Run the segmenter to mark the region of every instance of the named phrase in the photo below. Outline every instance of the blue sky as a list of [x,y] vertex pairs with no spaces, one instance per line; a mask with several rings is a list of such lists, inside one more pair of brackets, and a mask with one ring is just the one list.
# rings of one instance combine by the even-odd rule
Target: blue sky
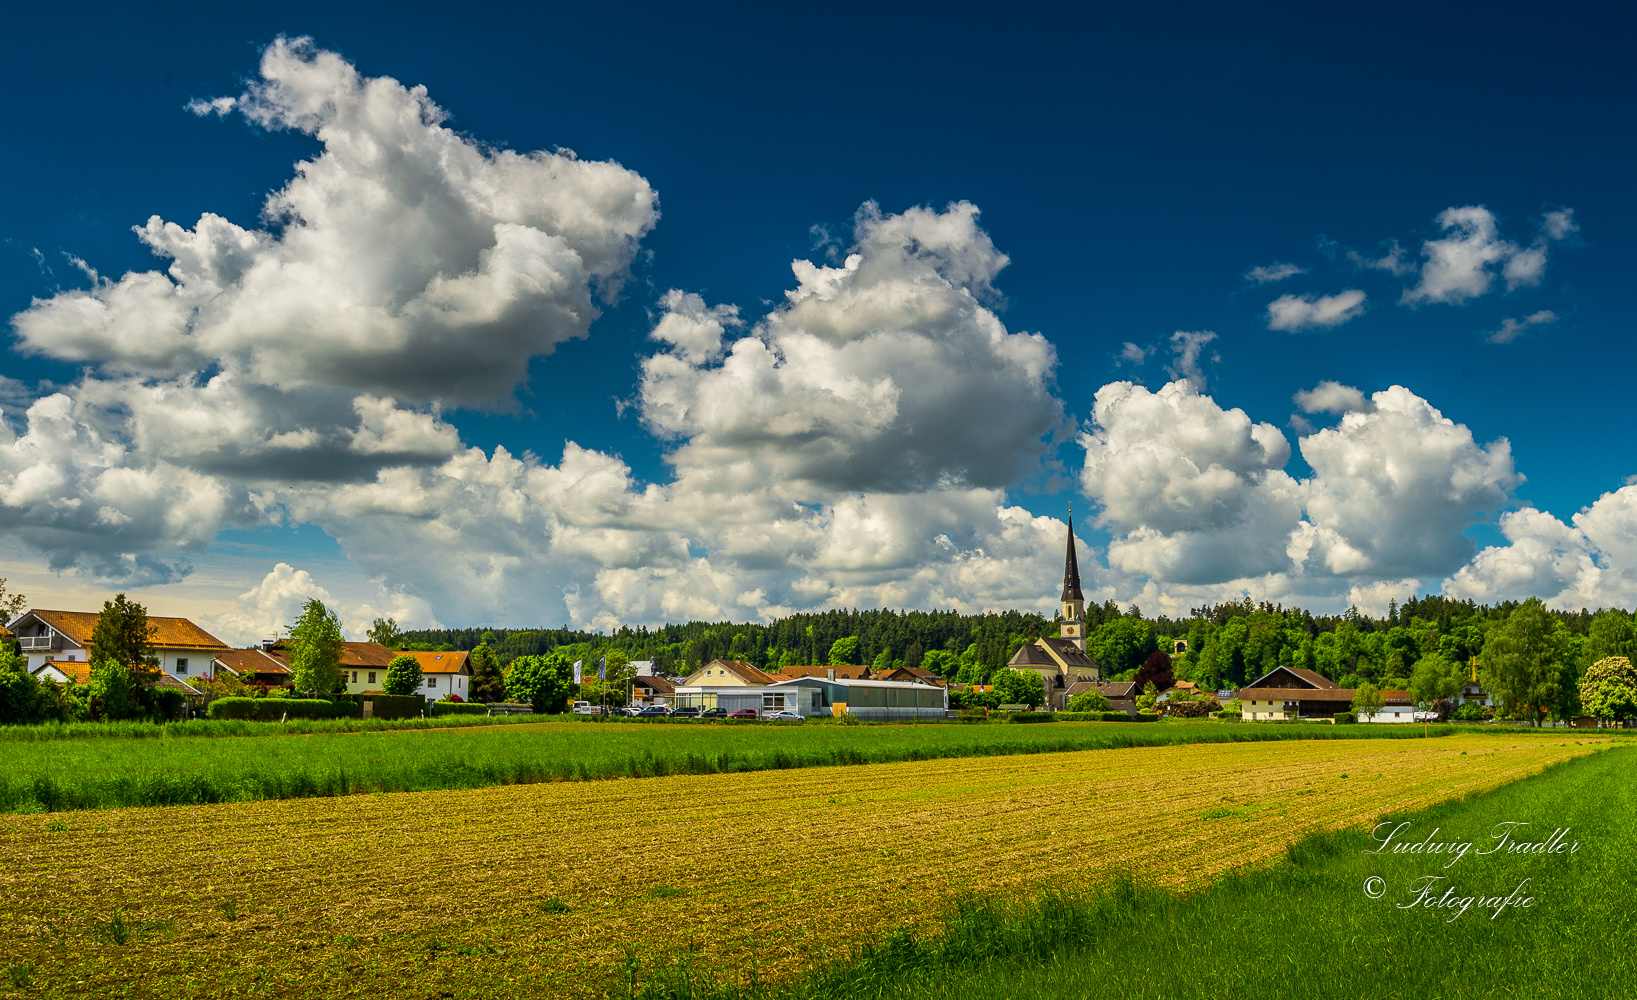
[[[638,176],[656,196],[657,218],[633,241],[620,294],[580,338],[510,359],[528,368],[513,390],[393,397],[471,446],[563,464],[565,443],[625,463],[632,498],[650,483],[672,492],[666,512],[594,529],[621,533],[575,551],[461,537],[484,529],[425,507],[395,536],[381,518],[311,487],[389,474],[380,464],[338,470],[333,454],[227,474],[158,455],[136,423],[119,426],[109,380],[205,381],[236,363],[222,358],[134,372],[105,352],[54,350],[59,325],[16,339],[3,367],[12,455],[0,469],[8,573],[44,604],[126,586],[169,608],[194,603],[228,632],[263,629],[297,590],[319,588],[353,610],[449,624],[656,621],[699,613],[745,618],[829,603],[1049,604],[1049,523],[1000,539],[982,514],[949,514],[950,489],[1003,490],[992,504],[1057,519],[1073,499],[1082,536],[1101,553],[1103,595],[1176,607],[1237,593],[1335,606],[1417,588],[1491,599],[1537,591],[1564,604],[1633,602],[1630,411],[1619,373],[1631,369],[1631,82],[1616,48],[1630,29],[1605,7],[1383,6],[1364,11],[1267,6],[1257,13],[1187,6],[1081,10],[855,6],[814,11],[614,5],[450,10],[283,5],[275,12],[179,7],[162,19],[123,8],[24,13],[0,67],[13,116],[0,205],[0,290],[8,316],[91,285],[69,254],[107,278],[166,267],[130,230],[154,215],[189,228],[207,211],[255,232],[264,201],[325,145],[302,131],[187,111],[188,102],[242,94],[274,38],[305,36],[361,73],[422,87],[461,137],[516,152],[565,148]],[[700,487],[665,456],[691,440],[703,465],[732,466],[729,427],[660,421],[642,387],[669,289],[740,309],[728,337],[773,337],[762,318],[784,307],[796,258],[837,267],[859,242],[854,215],[869,201],[885,216],[970,202],[978,232],[1010,261],[978,299],[1011,335],[1042,334],[1057,363],[1040,385],[1061,410],[1039,463],[1006,464],[988,450],[1040,450],[1029,419],[987,441],[931,443],[926,425],[846,457],[846,475],[741,454],[758,488],[815,512],[804,543],[742,544],[783,516],[743,499],[746,485]],[[129,453],[116,464],[163,482],[183,468],[211,479],[234,513],[215,518],[129,510],[89,527],[61,520],[90,479],[64,473],[54,496],[16,486],[42,447],[23,448],[29,406],[60,388],[78,402],[71,416]],[[1171,432],[1132,417],[1148,398],[1122,397],[1102,426],[1091,422],[1098,389],[1128,379],[1156,393],[1169,381],[1174,332],[1208,332],[1190,391],[1210,408],[1171,400]],[[1424,246],[1459,233],[1440,213],[1481,205],[1494,233],[1466,230],[1477,268],[1430,286]],[[885,546],[899,558],[855,563],[813,547],[847,537],[842,503],[884,492],[904,506],[841,550]],[[1336,477],[1454,466],[1481,453],[1483,484],[1419,482],[1386,499]],[[1433,406],[1472,439],[1395,454],[1406,433],[1363,418]],[[1234,408],[1284,434],[1291,455],[1189,449],[1229,426]],[[1363,420],[1322,477],[1304,458],[1303,433]],[[1302,521],[1329,569],[1269,570]],[[1303,414],[1293,397],[1326,381],[1359,389],[1354,399]],[[1382,407],[1366,397],[1397,384],[1421,402]],[[919,462],[936,478],[907,486],[886,469]],[[1371,538],[1348,512],[1392,508]],[[1246,273],[1283,263],[1302,272],[1262,284]],[[689,391],[704,389],[718,360],[694,360]],[[573,517],[548,508],[544,533],[560,541]],[[1570,519],[1609,494],[1590,533]],[[1426,559],[1387,554],[1402,537],[1416,537]],[[1286,328],[1270,330],[1269,304],[1287,294]],[[707,531],[687,521],[729,508],[739,511]],[[988,474],[942,458],[967,447]],[[433,523],[448,552],[416,533]],[[280,494],[246,515],[235,503]],[[424,449],[406,467],[436,467]],[[1510,443],[1505,469],[1490,446]]]

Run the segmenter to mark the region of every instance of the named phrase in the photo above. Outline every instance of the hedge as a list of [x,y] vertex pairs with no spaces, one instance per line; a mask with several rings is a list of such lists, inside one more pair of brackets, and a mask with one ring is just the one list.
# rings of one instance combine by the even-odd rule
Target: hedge
[[1236,710],[1225,709],[1214,713],[1216,718],[1226,720],[1243,720],[1243,710]]
[[1041,723],[1055,721],[1057,714],[1052,712],[1013,712],[1007,720],[1014,723]]
[[1333,719],[1336,724],[1351,724],[1356,722],[1356,717],[1351,711],[1334,713]]
[[1113,711],[1106,712],[1056,712],[1056,718],[1060,721],[1087,721],[1120,722],[1132,721],[1128,713]]
[[284,718],[297,719],[325,719],[354,717],[357,709],[349,702],[334,702],[318,699],[225,697],[211,701],[206,710],[206,718],[264,721],[279,721]]
[[428,715],[433,716],[458,715],[474,715],[487,716],[489,712],[489,705],[481,703],[469,703],[442,701],[437,701],[428,704]]
[[1145,722],[1156,722],[1160,720],[1161,716],[1155,713],[1140,712],[1133,717],[1129,717],[1126,721]]

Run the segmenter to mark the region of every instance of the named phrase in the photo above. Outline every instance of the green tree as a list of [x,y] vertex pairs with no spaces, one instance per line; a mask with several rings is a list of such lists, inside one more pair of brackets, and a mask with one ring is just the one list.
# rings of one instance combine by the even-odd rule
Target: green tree
[[893,660],[890,650],[886,649],[882,649],[875,659],[872,666],[872,671],[878,674],[890,673],[893,668]]
[[1450,698],[1457,694],[1466,678],[1466,672],[1462,665],[1447,661],[1438,653],[1430,653],[1416,662],[1411,672],[1408,689],[1417,704],[1428,705],[1440,700]]
[[957,655],[946,650],[936,649],[926,652],[922,658],[920,665],[925,669],[946,678],[954,675],[960,669],[960,661]]
[[1118,674],[1139,667],[1151,652],[1157,650],[1157,642],[1152,624],[1139,618],[1123,616],[1101,624],[1091,635],[1086,649],[1108,674]]
[[1608,657],[1637,657],[1637,628],[1631,616],[1618,609],[1599,610],[1592,618],[1583,648],[1583,655],[1586,663],[1593,663]]
[[1490,632],[1483,648],[1481,667],[1484,686],[1495,695],[1511,715],[1522,715],[1538,726],[1543,714],[1561,706],[1564,698],[1564,682],[1574,677],[1565,670],[1571,649],[1569,631],[1548,612],[1539,598],[1531,597],[1513,611],[1504,623]]
[[833,666],[858,665],[858,654],[859,640],[857,636],[848,636],[835,641],[829,648],[828,665]]
[[1068,710],[1072,712],[1107,712],[1111,708],[1109,700],[1098,691],[1083,691],[1073,696],[1068,702]]
[[1630,658],[1623,656],[1608,656],[1597,661],[1587,668],[1579,682],[1579,694],[1582,707],[1587,714],[1603,719],[1628,720],[1637,717],[1637,669]]
[[144,698],[146,686],[137,668],[128,663],[112,660],[104,660],[92,664],[89,677],[89,688],[93,713],[102,719],[112,721],[143,718],[149,713]]
[[1022,671],[1009,668],[1003,668],[995,672],[991,680],[994,686],[994,692],[1000,704],[1019,704],[1037,707],[1045,703],[1046,699],[1044,684],[1040,674],[1034,670]]
[[1145,685],[1135,701],[1140,712],[1151,712],[1157,702],[1159,692],[1155,684],[1151,681]]
[[412,655],[403,654],[393,658],[388,664],[384,682],[384,690],[388,695],[411,695],[419,692],[423,682],[423,673],[419,659]]
[[557,714],[565,710],[572,692],[572,663],[565,654],[555,652],[547,655],[519,656],[511,662],[505,674],[506,689],[511,700],[530,703],[537,714]]
[[1365,681],[1356,688],[1352,704],[1354,711],[1367,720],[1373,720],[1374,716],[1380,712],[1384,704],[1384,699],[1379,689],[1372,683]]
[[8,593],[7,581],[0,577],[0,626],[19,616],[26,610],[28,605],[26,597],[19,593]]
[[153,637],[157,627],[150,624],[144,606],[129,600],[122,592],[111,601],[106,601],[92,633],[88,656],[92,663],[112,662],[147,668],[141,673],[148,673],[159,664],[153,652]]
[[403,639],[394,618],[375,618],[367,634],[367,640],[383,646],[390,650],[398,649]]
[[340,687],[340,666],[345,646],[337,615],[315,597],[306,601],[299,617],[292,626],[286,648],[292,675],[292,685],[296,691],[312,697],[328,698]]
[[27,660],[25,656],[13,653],[9,648],[0,646],[0,725],[18,725],[60,720],[64,715],[54,691],[55,686],[52,682],[34,677],[27,672]]
[[470,690],[472,701],[492,703],[504,700],[507,696],[503,677],[499,667],[497,658],[490,644],[482,643],[472,650],[469,659],[472,671]]

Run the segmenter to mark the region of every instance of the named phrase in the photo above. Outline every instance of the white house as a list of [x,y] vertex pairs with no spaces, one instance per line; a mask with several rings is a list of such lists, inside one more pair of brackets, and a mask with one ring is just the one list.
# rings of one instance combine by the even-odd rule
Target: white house
[[[88,661],[91,637],[99,617],[98,613],[32,609],[8,624],[28,660],[28,670],[35,674],[48,664],[83,664]],[[214,658],[229,647],[187,619],[149,616],[147,620],[152,629],[153,652],[163,673],[185,682],[190,678],[211,675]],[[74,666],[52,666],[51,673],[72,677],[83,669]]]
[[1414,723],[1415,719],[1415,703],[1409,692],[1396,690],[1382,690],[1383,707],[1372,717],[1368,717],[1362,712],[1356,713],[1357,722],[1390,723]]

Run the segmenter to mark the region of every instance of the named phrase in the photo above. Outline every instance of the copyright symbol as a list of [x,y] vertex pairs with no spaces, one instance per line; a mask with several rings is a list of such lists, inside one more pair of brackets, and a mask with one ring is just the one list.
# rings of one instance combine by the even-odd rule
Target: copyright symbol
[[1385,892],[1385,883],[1379,876],[1371,876],[1366,878],[1363,884],[1363,890],[1366,896],[1373,899],[1381,898]]

